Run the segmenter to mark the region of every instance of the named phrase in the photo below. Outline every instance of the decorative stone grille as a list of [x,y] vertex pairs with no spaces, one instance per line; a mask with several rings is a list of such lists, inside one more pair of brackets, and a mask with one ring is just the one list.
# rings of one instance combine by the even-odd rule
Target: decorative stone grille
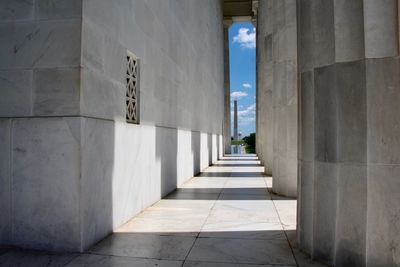
[[135,55],[128,51],[127,54],[127,60],[126,83],[126,121],[129,123],[139,124],[139,59]]

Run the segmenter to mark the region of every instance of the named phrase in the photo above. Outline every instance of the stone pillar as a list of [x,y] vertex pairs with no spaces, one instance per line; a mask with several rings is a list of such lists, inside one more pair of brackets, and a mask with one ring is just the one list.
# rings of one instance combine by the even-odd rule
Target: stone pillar
[[296,1],[267,0],[259,2],[258,15],[257,42],[257,152],[266,169],[266,173],[273,175],[273,192],[287,196],[297,196],[297,134],[298,109],[297,98],[297,62]]
[[271,9],[272,0],[260,1],[258,9],[257,28],[256,40],[257,44],[256,53],[256,85],[256,106],[257,110],[256,115],[256,146],[257,154],[261,162],[265,167],[265,173],[272,176],[273,156],[273,124],[272,93],[273,89],[272,76],[272,67],[273,63],[272,58],[272,7]]
[[230,93],[230,75],[229,52],[229,28],[233,21],[224,20],[224,130],[224,150],[225,154],[230,154],[231,152],[231,100]]
[[400,143],[397,138],[400,134],[400,80],[399,76],[400,66],[398,55],[398,31],[397,0],[376,1],[372,0],[328,0],[298,0],[299,31],[300,119],[300,153],[298,238],[300,247],[315,257],[333,266],[398,266],[400,262],[400,209],[396,203],[400,203],[400,178]]
[[237,104],[237,100],[234,100],[234,140],[238,140],[239,139],[238,132],[238,115]]
[[[192,1],[182,9],[177,8],[177,1],[117,1],[101,0],[95,1],[1,0],[0,8],[0,245],[52,251],[84,251],[148,206],[156,202],[209,164],[217,149],[215,135],[222,135],[223,115],[223,46],[222,10],[219,1]],[[136,78],[136,102],[140,116],[140,125],[127,123],[127,55],[133,53],[140,59]]]
[[81,250],[80,215],[80,196],[77,189],[80,185],[80,140],[81,120],[78,115],[80,111],[80,70],[82,9],[79,1],[52,3],[51,7],[43,1],[6,1],[1,2],[0,31],[0,192],[0,245],[23,247],[50,250]]

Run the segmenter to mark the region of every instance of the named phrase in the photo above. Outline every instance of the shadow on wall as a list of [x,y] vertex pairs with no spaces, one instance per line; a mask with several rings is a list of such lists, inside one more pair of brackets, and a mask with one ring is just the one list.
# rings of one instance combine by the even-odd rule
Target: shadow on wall
[[[79,256],[72,254],[52,254],[44,252],[15,250],[0,255],[0,262],[6,262],[13,266],[46,266],[49,262],[61,266],[101,265],[106,266],[125,266],[138,264],[147,265],[153,261],[143,258],[161,258],[173,263],[178,260],[199,261],[214,261],[222,258],[225,263],[219,264],[226,266],[259,266],[259,264],[268,264],[268,266],[296,266],[296,262],[301,266],[310,266],[321,267],[325,266],[312,261],[308,256],[299,251],[295,243],[294,238],[296,234],[294,230],[281,231],[277,230],[260,230],[258,231],[223,231],[215,232],[211,231],[201,232],[199,238],[195,238],[197,231],[154,232],[135,232],[117,233],[104,240],[91,249],[92,254],[83,254]],[[214,247],[220,245],[221,250],[216,254]],[[134,243],[134,247],[128,245]],[[143,247],[148,248],[143,251]],[[109,255],[118,255],[113,257]]]
[[[103,237],[112,231],[114,222],[114,213],[113,209],[115,196],[113,194],[115,190],[113,186],[116,178],[120,173],[116,172],[115,168],[122,168],[121,164],[125,162],[117,161],[119,156],[116,148],[121,146],[122,139],[116,139],[116,126],[114,122],[102,120],[82,118],[82,122],[81,137],[82,135],[81,146],[82,159],[81,166],[81,184],[80,203],[82,218],[81,229],[82,239],[81,251],[86,249]],[[64,211],[69,209],[69,204],[66,202],[60,210]],[[68,241],[70,238],[68,235],[63,238]],[[54,208],[59,209],[59,207],[52,205]],[[57,234],[61,234],[59,230]],[[67,221],[64,216],[64,220]]]
[[[88,118],[41,118],[39,119],[15,119],[14,123],[7,124],[12,137],[5,138],[8,143],[3,147],[7,147],[14,153],[6,153],[13,156],[6,165],[14,169],[9,170],[12,193],[6,200],[6,195],[1,196],[2,203],[13,203],[13,210],[2,214],[6,227],[1,234],[1,244],[50,251],[84,251],[143,210],[177,188],[178,184],[178,168],[186,168],[184,172],[185,179],[192,178],[191,169],[195,175],[201,171],[201,158],[212,156],[212,141],[202,145],[200,132],[186,132],[184,139],[185,152],[182,157],[189,157],[189,162],[178,162],[178,130],[169,128],[131,125],[127,123]],[[203,160],[206,164],[210,159]],[[38,153],[44,157],[37,157]],[[2,233],[6,231],[9,236]]]
[[55,118],[13,119],[9,145],[11,152],[10,165],[10,186],[12,193],[8,202],[13,202],[13,209],[8,213],[2,213],[2,217],[9,217],[7,225],[10,235],[8,240],[1,237],[1,243],[5,245],[13,245],[19,247],[51,251],[82,251],[112,231],[113,223],[113,183],[115,139],[113,122],[84,118],[73,117],[71,118]]
[[219,135],[216,135],[216,142],[217,148],[216,146],[217,150],[217,160],[219,159],[221,154],[220,155],[221,151],[220,149],[221,142],[220,144],[220,139]]
[[213,161],[213,145],[212,134],[207,134],[207,139],[208,155],[208,164],[209,166],[212,165]]
[[193,131],[191,134],[191,143],[193,159],[193,175],[196,175],[201,172],[200,171],[201,151],[201,143],[200,139],[201,137],[201,133],[196,131]]
[[156,160],[160,165],[160,174],[159,174],[161,189],[160,194],[161,192],[160,198],[161,198],[177,188],[178,184],[178,176],[177,172],[178,160],[177,161],[178,155],[178,134],[176,129],[166,128],[160,127],[156,127]]

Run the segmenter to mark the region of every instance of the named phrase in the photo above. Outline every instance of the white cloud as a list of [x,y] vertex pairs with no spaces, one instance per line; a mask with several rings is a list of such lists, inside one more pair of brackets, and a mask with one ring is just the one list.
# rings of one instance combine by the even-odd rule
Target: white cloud
[[[253,104],[242,110],[238,110],[238,124],[241,126],[246,126],[255,122],[256,108],[256,104]],[[232,110],[231,114],[232,124],[233,126],[233,121],[234,113]]]
[[251,32],[250,29],[246,28],[240,28],[237,35],[233,37],[233,43],[239,43],[242,48],[247,48],[252,49],[256,47],[256,33],[254,27]]
[[242,86],[247,89],[253,88],[251,87],[253,86],[249,83],[243,83]]
[[245,92],[241,91],[238,91],[231,93],[231,98],[238,99],[243,98],[241,97],[246,97],[248,94]]

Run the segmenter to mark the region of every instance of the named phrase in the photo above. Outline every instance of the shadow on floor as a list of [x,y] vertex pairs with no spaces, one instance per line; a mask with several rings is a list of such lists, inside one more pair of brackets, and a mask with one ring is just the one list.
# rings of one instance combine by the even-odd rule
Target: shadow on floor
[[255,158],[250,158],[243,157],[239,158],[224,158],[219,161],[259,161],[259,160]]
[[286,231],[242,231],[208,232],[187,232],[115,233],[101,241],[85,253],[80,254],[74,253],[52,253],[29,250],[11,249],[0,250],[0,266],[30,266],[34,267],[55,266],[92,266],[100,267],[123,266],[164,266],[179,267],[199,266],[210,267],[215,266],[228,267],[275,266],[324,267],[325,265],[313,261],[299,250],[293,242],[294,230]]
[[262,172],[202,172],[196,177],[220,177],[224,178],[237,177],[269,177]]
[[258,164],[220,164],[216,163],[216,164],[211,165],[211,167],[263,167],[262,165]]
[[[295,228],[296,203],[293,199],[271,194],[265,174],[261,172],[240,172],[241,164],[229,165],[234,170],[231,172],[205,171],[157,203],[148,208],[83,254],[55,254],[43,252],[8,249],[0,250],[0,266],[31,266],[35,267],[50,266],[98,266],[102,267],[119,266],[129,266],[208,267],[219,266],[223,267],[280,266],[320,267],[325,266],[314,262],[297,248],[295,230],[287,230]],[[221,159],[212,169],[223,166],[226,159]]]
[[179,200],[177,199],[186,200],[214,200],[218,199],[223,200],[271,200],[271,196],[270,196],[267,188],[179,188],[165,197],[164,199],[172,199]]

